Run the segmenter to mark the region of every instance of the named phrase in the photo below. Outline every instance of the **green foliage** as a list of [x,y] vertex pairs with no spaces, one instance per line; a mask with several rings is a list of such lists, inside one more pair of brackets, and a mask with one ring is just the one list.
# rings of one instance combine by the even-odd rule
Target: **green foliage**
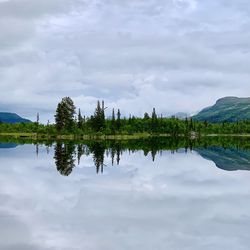
[[116,124],[116,120],[114,108],[113,108],[112,112],[112,116],[110,130],[112,134],[115,134]]
[[150,118],[148,113],[146,111],[144,114],[144,120],[149,120]]
[[117,131],[120,131],[122,123],[121,122],[121,116],[120,109],[118,109],[117,115],[117,119],[115,123],[116,127],[115,125]]
[[88,135],[132,135],[137,134],[156,135],[167,134],[173,137],[183,136],[184,137],[190,137],[211,134],[226,134],[230,135],[235,134],[250,134],[250,121],[248,120],[232,122],[210,123],[209,121],[198,121],[192,118],[183,120],[174,117],[168,118],[157,116],[156,110],[153,109],[151,118],[146,112],[143,118],[136,117],[130,115],[129,118],[121,118],[121,113],[119,109],[117,111],[117,115],[113,108],[111,118],[105,118],[105,112],[104,102],[101,104],[98,100],[94,115],[89,118],[82,115],[80,108],[77,117],[75,117],[75,107],[73,101],[68,97],[66,97],[58,104],[55,116],[56,124],[50,124],[44,125],[39,123],[39,117],[35,123],[15,123],[17,124],[0,123],[0,133],[33,133],[43,135],[81,135],[79,136]]
[[77,124],[79,129],[83,129],[84,127],[85,120],[84,119],[81,114],[81,110],[79,108],[78,115],[78,120]]
[[151,121],[151,132],[154,133],[158,132],[158,120],[157,115],[154,107],[153,109]]
[[105,117],[104,106],[104,102],[102,102],[102,106],[101,108],[100,101],[99,102],[98,100],[96,109],[94,114],[95,115],[91,117],[91,125],[92,129],[96,132],[100,132],[104,130],[105,126]]
[[75,124],[74,120],[75,110],[76,109],[74,105],[73,100],[69,97],[64,97],[60,103],[58,104],[55,116],[56,127],[58,131],[67,130],[71,130],[73,129]]

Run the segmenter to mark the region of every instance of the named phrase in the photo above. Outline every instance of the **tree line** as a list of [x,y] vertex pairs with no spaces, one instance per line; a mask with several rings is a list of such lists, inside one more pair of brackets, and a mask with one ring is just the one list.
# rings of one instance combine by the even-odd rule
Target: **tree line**
[[76,108],[73,101],[70,97],[65,97],[58,103],[55,114],[55,124],[40,124],[39,119],[39,113],[37,116],[37,121],[33,123],[10,124],[0,123],[0,133],[9,132],[16,133],[21,132],[45,134],[53,135],[62,134],[87,135],[91,134],[98,135],[127,135],[140,134],[144,133],[153,135],[166,134],[176,137],[180,135],[185,136],[189,136],[203,134],[250,134],[250,121],[241,121],[232,123],[228,122],[218,123],[214,123],[195,121],[191,118],[187,118],[183,120],[175,117],[168,118],[158,114],[157,113],[155,107],[150,114],[146,112],[143,117],[136,117],[131,115],[128,117],[123,116],[120,109],[112,109],[112,114],[110,117],[106,117],[105,113],[106,109],[104,101],[98,101],[95,109],[93,113],[90,117],[83,115],[81,109]]

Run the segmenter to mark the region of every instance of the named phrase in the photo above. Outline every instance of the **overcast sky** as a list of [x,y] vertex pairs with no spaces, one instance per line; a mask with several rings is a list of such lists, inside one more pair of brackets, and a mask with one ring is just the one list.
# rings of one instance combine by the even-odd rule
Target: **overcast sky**
[[180,111],[194,113],[204,107],[212,104],[219,98],[225,96],[250,96],[250,3],[246,0],[82,0],[0,0],[0,111],[11,111],[34,120],[38,111],[43,121],[52,120],[54,111],[59,100],[65,96],[71,96],[83,113],[88,115],[93,111],[97,99],[105,99],[109,113],[113,107],[120,108],[123,115],[134,114],[139,116],[155,107],[158,113],[172,114]]

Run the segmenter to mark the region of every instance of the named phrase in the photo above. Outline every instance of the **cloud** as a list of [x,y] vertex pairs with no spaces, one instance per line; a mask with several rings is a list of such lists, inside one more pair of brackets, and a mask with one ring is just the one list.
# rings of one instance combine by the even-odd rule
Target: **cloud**
[[179,8],[187,8],[189,10],[195,10],[197,7],[197,1],[195,0],[173,0],[174,4]]
[[141,115],[146,110],[156,107],[159,113],[170,114],[179,111],[186,111],[192,113],[212,104],[218,98],[228,95],[246,96],[250,92],[249,55],[249,45],[250,33],[248,28],[250,23],[246,1],[221,1],[169,0],[132,1],[98,0],[66,0],[63,4],[58,0],[45,1],[35,0],[8,0],[0,3],[0,84],[1,88],[0,99],[0,110],[9,110],[34,119],[36,112],[41,112],[41,120],[53,119],[53,113],[60,98],[71,95],[86,116],[93,112],[94,102],[98,99],[104,99],[110,108],[119,107],[127,114]]
[[68,13],[75,7],[79,4],[80,1],[70,0],[65,0],[63,4],[60,0],[45,0],[41,1],[31,0],[8,0],[0,2],[1,9],[0,7],[0,15],[1,19],[4,19],[5,17],[9,17],[21,19],[37,19],[45,15],[54,15],[59,14]]

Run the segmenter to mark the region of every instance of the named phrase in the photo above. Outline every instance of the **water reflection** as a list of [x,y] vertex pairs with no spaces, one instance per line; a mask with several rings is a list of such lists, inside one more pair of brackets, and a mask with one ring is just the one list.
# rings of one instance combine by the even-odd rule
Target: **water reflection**
[[[112,140],[108,141],[93,141],[75,142],[71,141],[43,142],[35,142],[36,154],[39,155],[39,147],[44,144],[49,155],[51,147],[54,154],[55,166],[60,174],[64,176],[68,176],[72,173],[75,166],[80,164],[84,156],[92,155],[93,162],[96,168],[96,173],[103,173],[105,165],[105,158],[111,158],[111,165],[119,165],[123,152],[127,151],[131,154],[142,150],[145,157],[150,155],[153,162],[155,161],[156,157],[160,157],[164,151],[170,151],[172,154],[177,153],[181,153],[196,152],[205,159],[213,161],[218,168],[229,171],[242,170],[250,170],[250,138],[221,138],[218,137],[214,138],[205,138],[201,140],[186,140],[182,138],[155,138],[140,140],[116,141]],[[0,148],[14,148],[21,142],[15,141],[17,142],[10,142],[0,143]]]
[[191,151],[195,151],[204,158],[213,161],[218,168],[229,171],[242,170],[250,170],[250,152],[248,148],[248,143],[243,143],[239,145],[237,140],[224,142],[226,141],[206,141],[160,140],[155,138],[150,140],[120,141],[107,141],[85,142],[85,144],[77,144],[66,142],[67,143],[57,142],[55,145],[55,154],[54,158],[57,169],[61,174],[67,176],[72,173],[76,160],[79,166],[82,157],[85,155],[87,156],[91,154],[93,158],[93,162],[96,168],[96,173],[103,173],[105,164],[105,156],[111,159],[111,165],[119,165],[123,152],[127,151],[131,154],[142,150],[145,157],[151,154],[151,158],[154,163],[156,157],[160,157],[164,151],[169,150],[172,154],[177,153],[187,153]]
[[242,170],[250,170],[250,151],[246,150],[239,149],[233,148],[224,148],[216,146],[212,146],[212,147],[196,149],[197,152],[204,158],[210,160],[214,162],[218,168],[229,171]]
[[72,173],[73,169],[75,166],[75,160],[76,162],[75,155],[76,157],[75,149],[76,147],[74,143],[72,142],[65,143],[59,142],[57,142],[55,146],[54,152],[54,156],[55,162],[57,169],[61,175],[68,176]]
[[19,145],[18,144],[14,143],[9,142],[11,143],[1,143],[0,141],[0,149],[2,149],[7,148],[5,149],[10,148],[15,148]]
[[[233,139],[228,140],[222,138],[197,141],[174,140],[168,139],[158,140],[83,142],[29,142],[34,144],[12,148],[8,140],[0,151],[1,170],[0,181],[0,195],[1,199],[0,214],[0,249],[13,250],[19,249],[32,250],[50,249],[57,250],[102,249],[107,250],[112,249],[123,250],[127,249],[162,250],[169,249],[218,250],[222,249],[233,250],[248,250],[250,245],[248,230],[250,226],[249,210],[250,206],[250,171],[229,172],[218,169],[212,162],[203,158],[213,160],[219,167],[234,166],[249,166],[249,140]],[[71,177],[62,178],[60,174],[67,175]],[[93,158],[97,169],[93,168]],[[59,166],[56,171],[55,160]]]
[[96,167],[96,173],[100,173],[99,172],[103,173],[104,159],[105,150],[105,146],[104,144],[100,142],[97,142],[90,145],[90,151],[93,155],[93,161]]

